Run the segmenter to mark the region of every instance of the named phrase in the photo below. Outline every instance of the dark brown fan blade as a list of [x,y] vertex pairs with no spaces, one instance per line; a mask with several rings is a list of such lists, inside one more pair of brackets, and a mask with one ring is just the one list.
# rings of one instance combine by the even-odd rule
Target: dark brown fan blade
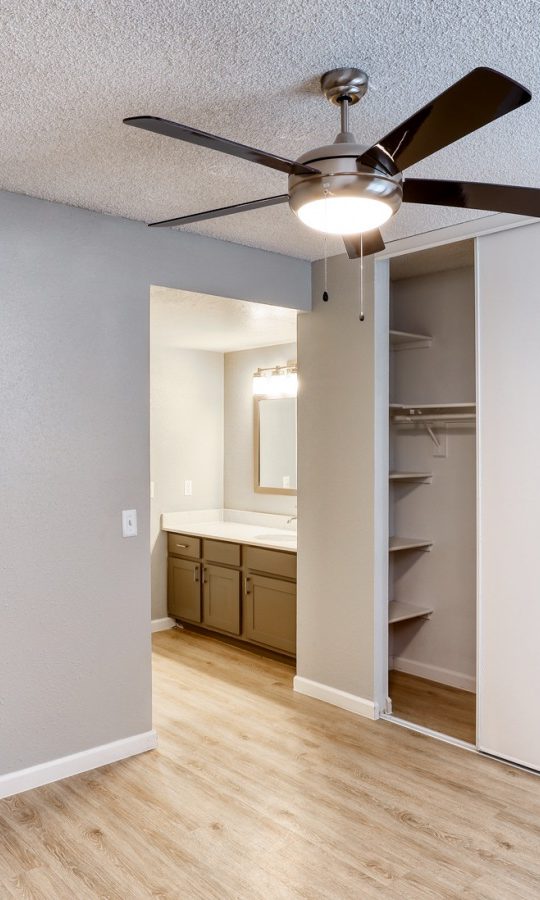
[[150,223],[149,227],[170,227],[178,225],[183,225],[243,212],[255,209],[268,207],[282,203],[287,202],[289,198],[288,194],[284,194],[220,208],[166,220]]
[[486,67],[478,67],[433,100],[396,128],[363,154],[359,161],[376,166],[389,174],[395,174],[396,168],[402,170],[412,165],[474,131],[528,102],[531,98],[530,92],[520,84],[497,71]]
[[187,126],[157,117],[149,116],[137,116],[124,119],[122,123],[225,153],[289,174],[317,174],[318,170],[272,154]]
[[403,198],[404,202],[511,213],[527,216],[540,217],[540,189],[527,187],[456,181],[417,179],[404,180],[403,189]]
[[374,229],[362,234],[362,241],[360,235],[349,235],[343,236],[343,239],[347,253],[350,259],[355,259],[361,257],[361,248],[364,256],[370,255],[379,252],[385,248],[385,244],[379,229]]

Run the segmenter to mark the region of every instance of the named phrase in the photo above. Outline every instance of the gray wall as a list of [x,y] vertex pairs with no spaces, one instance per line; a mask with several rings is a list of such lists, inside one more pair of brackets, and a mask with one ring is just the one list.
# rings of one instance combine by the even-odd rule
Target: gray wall
[[[151,306],[150,397],[151,446],[150,463],[154,494],[151,503],[151,538],[152,619],[158,619],[167,616],[167,537],[160,529],[161,513],[196,509],[222,508],[223,502],[224,357],[223,353],[180,349],[166,344],[166,329],[158,326],[157,319],[168,316],[168,308],[153,300]],[[192,480],[192,496],[184,496],[184,479]]]
[[229,353],[225,354],[225,508],[280,514],[293,514],[296,510],[296,495],[261,494],[254,491],[253,420],[252,376],[258,367],[283,365],[297,357],[297,346],[293,343]]
[[298,403],[299,505],[298,557],[298,626],[297,675],[370,700],[375,696],[374,668],[375,596],[376,565],[374,556],[375,510],[375,356],[376,326],[373,305],[373,260],[365,260],[366,322],[358,321],[358,266],[342,255],[328,260],[329,303],[322,303],[323,265],[320,261],[313,265],[313,314],[298,318],[298,347],[300,382]]
[[[447,430],[447,459],[434,456],[434,445],[423,427],[392,428],[391,469],[433,472],[432,484],[392,486],[391,533],[403,536],[431,538],[434,542],[432,551],[422,554],[393,554],[390,599],[433,607],[434,612],[429,620],[419,620],[393,627],[391,652],[395,667],[435,680],[474,690],[476,665],[476,438],[474,426],[449,426]],[[475,402],[475,288],[473,267],[468,267],[391,282],[391,323],[398,330],[432,334],[433,340],[431,348],[393,352],[391,401],[399,403]]]
[[[0,773],[9,772],[148,730],[151,726],[149,500],[149,287],[158,284],[306,309],[310,303],[310,267],[304,262],[193,235],[147,229],[144,225],[13,194],[0,194],[0,328],[2,335],[0,386],[1,497],[2,505],[0,544],[2,551],[0,622],[1,683],[0,688]],[[139,513],[139,537],[121,539],[120,509],[134,507]]]

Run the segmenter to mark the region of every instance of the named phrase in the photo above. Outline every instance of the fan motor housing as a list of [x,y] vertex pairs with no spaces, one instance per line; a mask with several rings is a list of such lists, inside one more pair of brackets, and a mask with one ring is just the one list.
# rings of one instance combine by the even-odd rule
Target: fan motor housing
[[402,176],[400,172],[390,176],[368,165],[361,164],[357,161],[368,148],[356,143],[353,135],[349,133],[340,133],[335,143],[310,150],[298,158],[297,162],[310,165],[319,170],[320,174],[308,175],[290,175],[288,181],[289,203],[291,210],[297,215],[300,208],[311,201],[321,199],[328,195],[344,197],[348,195],[382,200],[390,206],[394,215],[402,203]]

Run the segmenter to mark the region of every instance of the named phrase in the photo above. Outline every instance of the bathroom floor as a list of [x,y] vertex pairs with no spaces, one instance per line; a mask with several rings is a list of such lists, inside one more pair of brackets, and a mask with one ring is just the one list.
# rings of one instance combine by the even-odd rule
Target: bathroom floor
[[397,671],[389,671],[389,694],[392,700],[392,710],[394,716],[434,730],[472,744],[476,744],[476,694]]

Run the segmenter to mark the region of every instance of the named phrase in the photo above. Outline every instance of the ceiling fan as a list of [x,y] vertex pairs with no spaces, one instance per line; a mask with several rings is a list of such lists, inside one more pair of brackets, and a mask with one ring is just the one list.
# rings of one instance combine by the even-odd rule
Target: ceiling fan
[[367,90],[368,77],[363,71],[353,68],[334,69],[321,76],[321,89],[328,100],[340,106],[342,127],[334,143],[310,150],[294,161],[180,124],[153,116],[135,116],[122,120],[126,124],[232,155],[288,174],[288,193],[152,223],[151,228],[183,225],[287,202],[294,213],[308,226],[322,232],[342,235],[348,255],[353,258],[378,252],[385,247],[379,227],[397,212],[402,202],[495,211],[540,217],[540,189],[482,183],[403,177],[403,170],[452,143],[528,102],[532,94],[517,82],[490,68],[480,67],[473,70],[370,147],[359,145],[349,127],[349,107],[357,103]]

